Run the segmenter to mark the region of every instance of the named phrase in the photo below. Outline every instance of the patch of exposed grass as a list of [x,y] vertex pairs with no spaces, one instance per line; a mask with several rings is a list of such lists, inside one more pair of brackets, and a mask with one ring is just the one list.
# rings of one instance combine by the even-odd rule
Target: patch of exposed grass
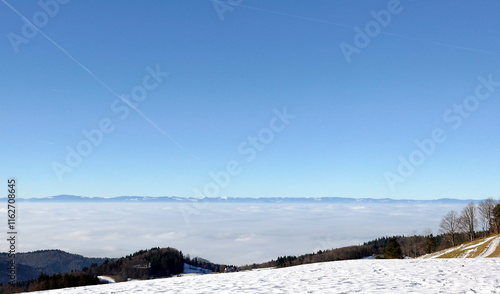
[[[482,253],[487,251],[489,247],[495,239],[500,238],[500,234],[495,234],[497,235],[492,235],[471,241],[449,248],[423,256],[422,258],[474,258],[478,257]],[[490,255],[484,257],[500,257],[500,243]]]
[[497,246],[497,247],[493,253],[486,257],[500,257],[500,246]]
[[[494,252],[491,254],[485,257],[500,257],[500,246],[497,246]],[[496,237],[500,237],[500,234],[497,234]]]
[[[449,252],[438,257],[439,258],[458,258],[462,257],[469,252],[469,256],[466,257],[468,258],[472,258],[476,257],[484,251],[489,244],[490,244],[491,240],[489,242],[483,242],[489,237],[482,237],[484,238],[476,239],[476,240],[465,243],[456,247],[456,249]],[[479,244],[482,242],[485,244]],[[474,247],[474,245],[478,245],[476,246]],[[498,247],[497,250],[499,250]]]
[[463,248],[459,247],[456,247],[458,248],[445,254],[439,256],[438,258],[457,258],[463,255],[465,251]]
[[476,250],[468,257],[474,258],[476,257],[486,250],[486,249],[491,243],[494,239],[493,237],[492,239],[485,243],[478,246]]

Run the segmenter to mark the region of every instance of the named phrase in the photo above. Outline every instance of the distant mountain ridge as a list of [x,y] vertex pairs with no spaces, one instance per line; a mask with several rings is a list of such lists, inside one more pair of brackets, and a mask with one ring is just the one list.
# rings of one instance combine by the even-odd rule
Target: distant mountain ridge
[[129,202],[133,203],[156,202],[185,203],[201,202],[216,203],[354,203],[397,203],[401,204],[405,203],[458,204],[462,204],[472,202],[478,202],[481,200],[444,198],[429,200],[403,199],[398,199],[384,198],[380,199],[374,198],[356,198],[334,197],[258,197],[254,198],[250,197],[211,197],[199,198],[189,197],[167,196],[154,197],[146,196],[133,196],[103,197],[92,197],[69,195],[59,195],[39,198],[19,198],[18,200],[24,202]]

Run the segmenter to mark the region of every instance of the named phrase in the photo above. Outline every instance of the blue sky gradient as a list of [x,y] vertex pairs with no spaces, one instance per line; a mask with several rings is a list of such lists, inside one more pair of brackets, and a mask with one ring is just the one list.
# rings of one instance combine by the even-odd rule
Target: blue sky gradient
[[[480,78],[500,82],[500,40],[498,36],[498,1],[444,1],[266,1],[250,0],[215,3],[209,0],[171,1],[71,1],[67,3],[41,0],[58,6],[37,34],[28,38],[23,33],[24,22],[14,9],[32,22],[43,22],[43,8],[35,1],[8,1],[0,4],[1,29],[0,34],[2,105],[0,109],[0,136],[2,143],[0,173],[4,179],[17,176],[21,197],[39,197],[61,194],[93,196],[145,195],[152,196],[173,195],[191,197],[207,188],[213,195],[238,197],[312,196],[432,199],[445,197],[478,199],[499,196],[500,86],[481,87],[490,98],[478,102],[465,118],[454,112],[444,117],[446,111],[466,101],[481,83]],[[357,27],[363,31],[368,23],[375,21],[373,14],[388,9],[391,4],[400,8],[359,53],[352,54],[348,63],[341,49],[342,42],[353,46]],[[442,130],[447,140],[437,144],[409,176],[400,174],[401,157],[407,160],[413,152],[420,152],[414,141],[429,139],[436,128]],[[76,149],[80,142],[87,140],[83,132],[97,129],[103,119],[112,123],[111,129],[75,167],[67,165],[68,148]],[[294,117],[259,148],[253,147],[248,138],[270,131],[270,122],[285,109]],[[143,84],[151,70],[169,74],[165,77],[148,79],[148,85],[155,85],[140,103],[126,97]],[[219,183],[209,174],[225,171],[229,162],[238,163],[238,171]],[[254,159],[241,152],[241,144],[257,151]],[[13,47],[13,33],[27,41]],[[55,171],[54,164],[69,167],[63,173]],[[396,175],[400,181],[390,184],[388,174]],[[230,8],[221,15],[214,6]],[[121,98],[136,104],[132,110]]]

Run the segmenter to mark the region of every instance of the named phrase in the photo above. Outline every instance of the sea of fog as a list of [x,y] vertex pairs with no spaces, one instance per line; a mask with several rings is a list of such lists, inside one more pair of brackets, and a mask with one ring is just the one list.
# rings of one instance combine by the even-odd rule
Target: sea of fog
[[[439,221],[448,210],[462,210],[463,204],[373,204],[367,203],[359,204],[251,203],[215,204],[164,203],[18,203],[18,238],[17,251],[24,252],[45,249],[58,249],[90,257],[120,257],[142,249],[157,247],[174,247],[193,257],[200,256],[213,262],[240,265],[271,260],[284,255],[299,255],[319,250],[359,244],[382,236],[419,234],[430,230],[434,234],[438,233]],[[7,223],[6,211],[3,207],[0,211]],[[7,248],[3,245],[0,251],[5,252]]]

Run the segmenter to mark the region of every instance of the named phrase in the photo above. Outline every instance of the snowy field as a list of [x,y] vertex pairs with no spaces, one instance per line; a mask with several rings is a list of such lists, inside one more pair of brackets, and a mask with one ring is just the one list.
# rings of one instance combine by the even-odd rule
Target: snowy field
[[271,269],[248,272],[179,277],[146,281],[136,281],[113,284],[47,291],[38,293],[64,294],[93,293],[185,293],[193,294],[200,293],[455,293],[500,293],[500,277],[497,273],[500,269],[500,259],[430,259],[408,260],[362,260],[333,262],[299,266],[280,269]]

